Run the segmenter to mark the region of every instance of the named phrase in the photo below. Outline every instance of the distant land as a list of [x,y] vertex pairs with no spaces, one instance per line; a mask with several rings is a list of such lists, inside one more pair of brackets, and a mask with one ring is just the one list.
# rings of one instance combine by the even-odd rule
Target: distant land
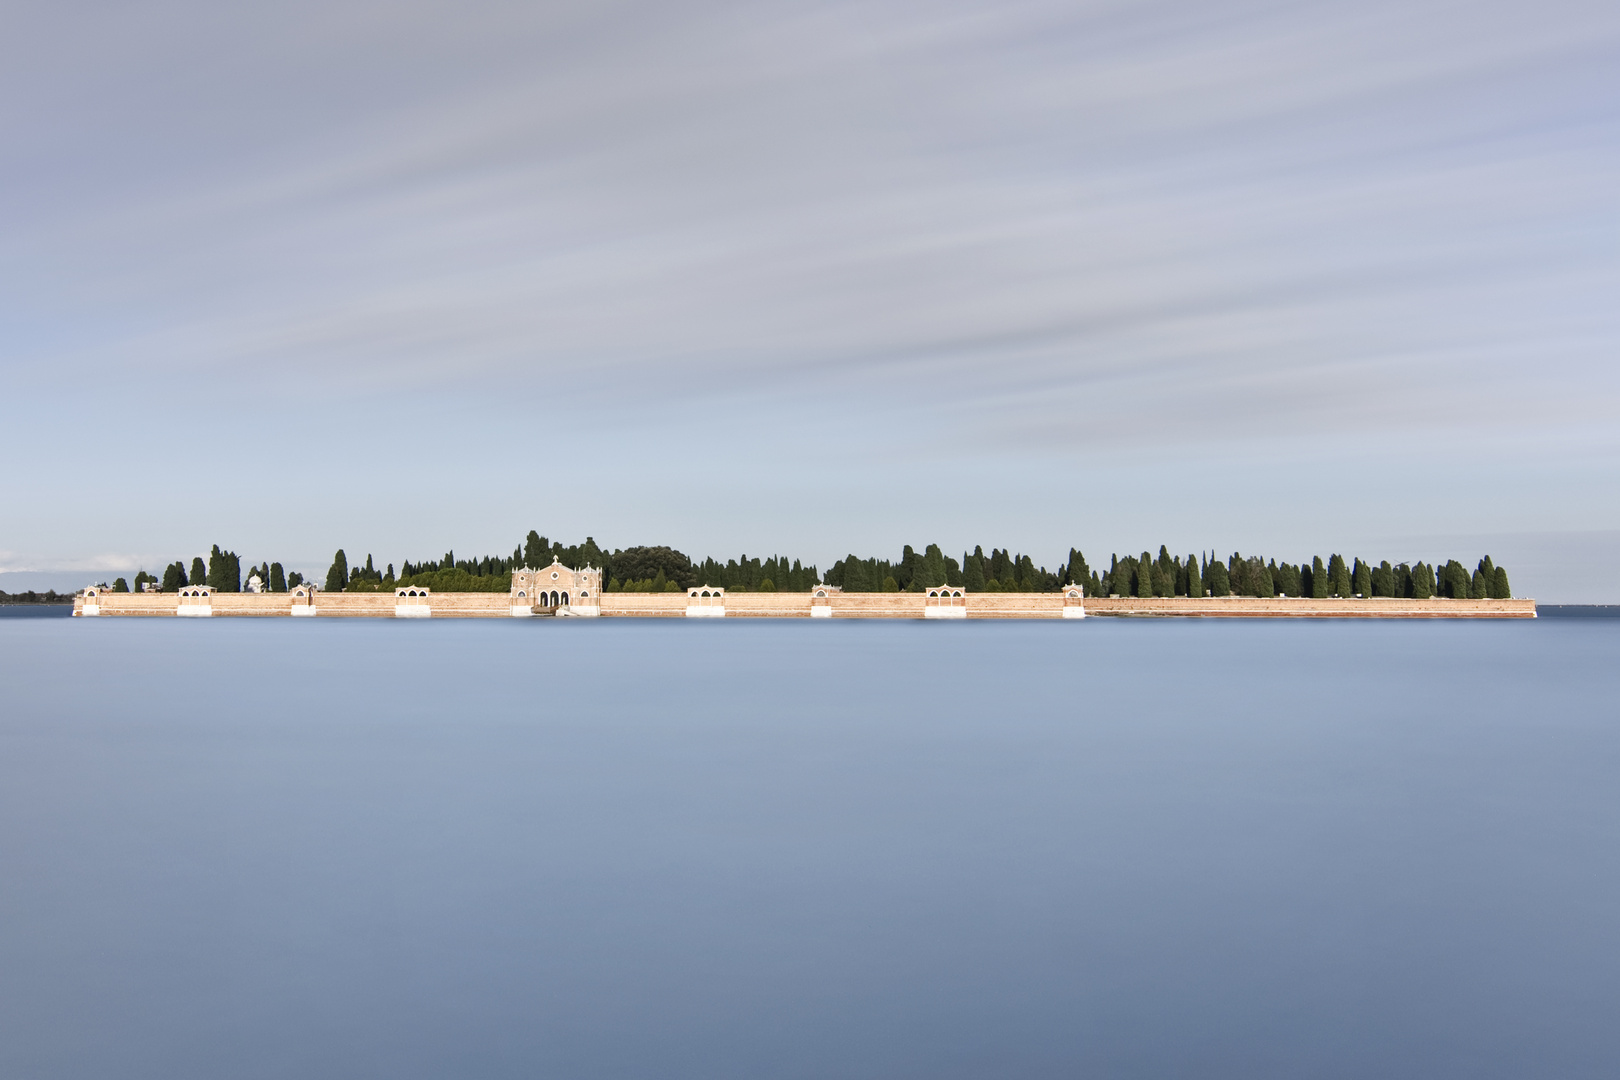
[[[822,573],[815,565],[781,555],[696,560],[670,546],[643,546],[606,550],[591,537],[569,546],[532,531],[511,553],[459,559],[452,550],[437,558],[379,566],[369,552],[361,563],[339,548],[320,585],[326,593],[380,591],[413,585],[439,592],[506,592],[515,570],[559,562],[569,567],[601,570],[603,592],[673,592],[707,584],[733,592],[802,592],[824,583],[847,593],[918,592],[931,585],[951,585],[975,593],[1054,593],[1070,583],[1082,586],[1090,598],[1246,597],[1511,599],[1513,595],[1507,571],[1485,556],[1471,571],[1457,558],[1436,564],[1378,561],[1335,553],[1294,562],[1255,555],[1173,554],[1162,544],[1157,553],[1111,554],[1106,568],[1091,565],[1077,547],[1054,571],[1011,549],[978,546],[957,558],[931,543],[920,551],[907,544],[897,558],[849,554]],[[239,555],[214,544],[207,559],[175,560],[159,572],[137,571],[133,581],[120,576],[105,584],[113,591],[135,591],[150,583],[169,593],[182,586],[205,584],[218,593],[253,591],[285,592],[305,579],[272,560],[244,566]]]

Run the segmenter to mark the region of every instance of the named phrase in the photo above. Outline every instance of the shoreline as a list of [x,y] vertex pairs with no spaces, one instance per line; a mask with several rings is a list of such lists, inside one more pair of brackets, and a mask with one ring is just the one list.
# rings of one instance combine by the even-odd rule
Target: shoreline
[[650,618],[673,617],[951,619],[1070,619],[1090,617],[1501,619],[1538,617],[1534,599],[1484,600],[1373,598],[1262,598],[1250,597],[1078,598],[1068,593],[961,593],[944,598],[921,593],[728,593],[700,604],[686,592],[603,594],[590,606],[535,609],[505,593],[430,593],[423,589],[407,598],[388,593],[315,593],[302,599],[287,593],[217,593],[204,597],[181,597],[173,593],[104,593],[74,599],[73,614],[80,617],[192,617],[459,618],[568,617]]

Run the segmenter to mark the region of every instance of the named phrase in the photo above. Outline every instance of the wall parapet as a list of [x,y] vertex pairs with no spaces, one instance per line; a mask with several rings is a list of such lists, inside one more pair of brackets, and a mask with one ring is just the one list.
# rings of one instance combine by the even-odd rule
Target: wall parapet
[[[970,593],[955,588],[916,593],[848,593],[819,587],[807,592],[736,592],[700,587],[695,592],[645,593],[616,592],[596,597],[591,613],[609,617],[687,617],[693,609],[716,612],[692,617],[758,618],[1003,619],[1068,619],[1089,616],[1140,617],[1313,618],[1535,618],[1535,600],[1419,600],[1384,598],[1085,598],[1066,590],[1050,593]],[[82,591],[74,600],[75,616],[271,617],[318,613],[322,617],[510,618],[520,601],[504,593],[433,593],[425,589],[356,593],[319,591],[310,587],[300,593],[217,593],[205,586],[191,586],[174,593],[114,593],[96,586]],[[962,615],[928,615],[929,610],[961,610]],[[423,614],[400,614],[414,608]]]

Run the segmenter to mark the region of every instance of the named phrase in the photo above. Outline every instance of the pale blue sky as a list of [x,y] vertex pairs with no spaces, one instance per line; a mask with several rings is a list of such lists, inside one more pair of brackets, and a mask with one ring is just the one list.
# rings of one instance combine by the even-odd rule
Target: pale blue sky
[[381,559],[508,551],[527,529],[615,546],[669,542],[694,555],[783,552],[827,565],[846,552],[895,553],[905,543],[1012,545],[1052,564],[1076,544],[1095,558],[1143,547],[1404,559],[1497,555],[1522,591],[1550,600],[1620,600],[1620,581],[1593,581],[1584,564],[1620,556],[1620,9],[1611,3],[719,4],[355,4],[13,4],[0,45],[0,368],[7,406],[0,430],[0,571],[99,573],[189,557],[216,541],[252,559],[320,571],[338,546]]

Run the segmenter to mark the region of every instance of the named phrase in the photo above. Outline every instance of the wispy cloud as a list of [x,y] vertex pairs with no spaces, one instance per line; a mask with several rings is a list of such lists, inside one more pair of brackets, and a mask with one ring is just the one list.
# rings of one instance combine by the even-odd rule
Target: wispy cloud
[[[1613,111],[1620,11],[1603,3],[975,3],[440,5],[294,4],[253,12],[178,1],[80,18],[61,5],[26,5],[0,47],[0,373],[16,391],[60,400],[109,386],[237,400],[291,387],[336,401],[583,378],[620,406],[749,394],[776,411],[758,454],[809,460],[831,399],[883,414],[866,428],[941,443],[957,455],[1088,451],[1176,440],[1209,447],[1231,437],[1470,437],[1599,419],[1620,409],[1617,213],[1620,199],[1620,120]],[[312,460],[328,436],[304,432]]]

